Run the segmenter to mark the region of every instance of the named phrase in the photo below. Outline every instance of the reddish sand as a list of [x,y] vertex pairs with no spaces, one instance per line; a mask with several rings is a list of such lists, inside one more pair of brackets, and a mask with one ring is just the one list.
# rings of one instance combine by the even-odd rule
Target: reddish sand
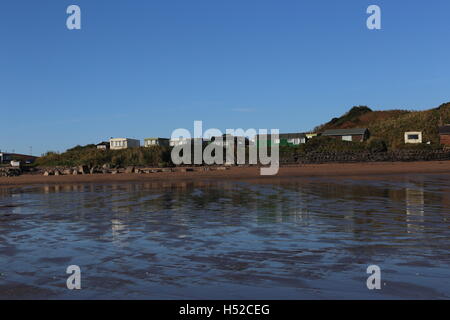
[[27,174],[17,177],[0,177],[0,186],[17,186],[41,184],[93,183],[154,181],[207,180],[243,180],[257,182],[268,182],[280,179],[308,177],[354,177],[387,175],[400,174],[415,174],[450,173],[450,161],[430,161],[428,162],[402,162],[368,163],[349,163],[341,164],[337,163],[327,164],[317,164],[286,166],[280,168],[279,173],[275,176],[260,176],[260,168],[252,167],[235,167],[228,170],[218,171],[170,172],[153,173],[147,174],[106,174],[63,176],[53,176],[33,175]]

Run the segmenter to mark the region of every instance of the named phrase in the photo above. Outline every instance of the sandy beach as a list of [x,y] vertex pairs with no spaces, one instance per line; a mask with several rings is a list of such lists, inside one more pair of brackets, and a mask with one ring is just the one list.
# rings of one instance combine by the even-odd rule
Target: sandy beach
[[102,174],[86,175],[64,176],[49,176],[25,174],[17,177],[0,177],[0,187],[45,184],[90,183],[127,182],[152,181],[204,180],[242,180],[258,182],[269,182],[275,179],[282,179],[308,177],[355,177],[402,174],[429,174],[450,173],[450,161],[430,161],[428,162],[352,163],[314,164],[303,165],[287,166],[281,167],[277,175],[273,176],[261,176],[259,168],[255,167],[234,167],[227,170],[219,170],[183,172],[163,172],[147,174]]

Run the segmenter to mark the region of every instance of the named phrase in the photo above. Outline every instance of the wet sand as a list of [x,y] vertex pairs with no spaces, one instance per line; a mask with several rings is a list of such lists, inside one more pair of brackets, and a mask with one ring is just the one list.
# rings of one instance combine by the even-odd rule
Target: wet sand
[[233,167],[228,170],[215,170],[205,171],[201,170],[190,172],[165,172],[146,174],[102,174],[67,176],[48,176],[27,174],[17,177],[0,177],[0,187],[46,184],[89,183],[130,182],[161,181],[180,181],[187,180],[191,181],[208,180],[239,180],[257,182],[270,182],[279,179],[283,179],[309,177],[355,177],[353,178],[368,176],[375,177],[381,175],[410,174],[429,174],[450,173],[450,161],[429,161],[425,162],[405,162],[349,163],[314,164],[285,166],[281,167],[277,175],[273,176],[261,176],[259,167]]
[[[354,178],[341,177],[266,179],[267,183],[247,183],[243,181],[202,180],[184,181],[178,180],[133,182],[45,184],[27,187],[0,188],[0,299],[194,299],[237,300],[299,299],[450,299],[450,257],[449,174],[429,174],[367,175]],[[377,264],[382,270],[382,290],[367,290],[367,266]],[[71,265],[81,266],[81,290],[68,290],[66,268]]]

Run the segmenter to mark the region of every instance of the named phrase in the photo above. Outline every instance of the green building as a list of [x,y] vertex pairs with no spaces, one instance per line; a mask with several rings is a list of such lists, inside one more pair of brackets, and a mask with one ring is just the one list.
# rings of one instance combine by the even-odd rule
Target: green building
[[302,133],[286,133],[284,134],[279,134],[278,138],[273,137],[269,134],[265,135],[256,135],[256,141],[257,146],[270,146],[274,143],[280,146],[295,146],[306,143],[307,139],[306,135]]

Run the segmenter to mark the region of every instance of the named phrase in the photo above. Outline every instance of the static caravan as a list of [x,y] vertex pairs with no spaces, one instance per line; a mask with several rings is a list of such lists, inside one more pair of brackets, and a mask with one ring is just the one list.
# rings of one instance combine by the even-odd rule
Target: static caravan
[[258,146],[271,146],[272,142],[280,146],[295,146],[306,143],[307,139],[306,135],[302,133],[280,133],[277,138],[272,136],[271,134],[263,135],[256,135],[256,142]]
[[140,141],[136,139],[124,138],[111,138],[109,142],[110,142],[110,149],[113,150],[127,149],[128,148],[140,147]]

